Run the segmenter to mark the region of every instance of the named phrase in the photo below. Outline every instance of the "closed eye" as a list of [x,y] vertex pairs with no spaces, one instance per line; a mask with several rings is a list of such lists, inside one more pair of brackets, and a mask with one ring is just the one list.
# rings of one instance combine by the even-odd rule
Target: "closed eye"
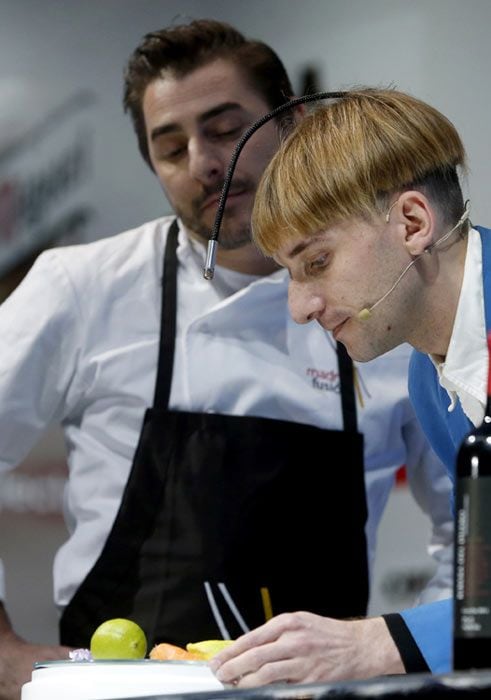
[[185,151],[185,147],[179,147],[167,152],[162,155],[163,159],[171,160],[176,159],[182,155],[183,155]]
[[166,161],[171,162],[177,161],[187,153],[187,144],[183,142],[181,143],[172,143],[160,142],[156,141],[154,148],[154,156],[156,160],[164,162]]
[[221,139],[237,138],[241,135],[243,130],[242,126],[237,127],[230,129],[224,130],[222,131],[218,130],[213,134],[211,134],[212,138]]

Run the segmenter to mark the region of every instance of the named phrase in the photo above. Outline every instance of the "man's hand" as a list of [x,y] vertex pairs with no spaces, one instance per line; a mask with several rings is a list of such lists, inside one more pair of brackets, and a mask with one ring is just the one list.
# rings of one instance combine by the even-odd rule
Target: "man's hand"
[[280,614],[260,627],[239,638],[235,643],[218,654],[209,664],[221,682],[230,683],[242,688],[281,682],[304,683],[353,679],[362,679],[385,674],[396,674],[405,672],[399,653],[383,619],[379,617],[360,620],[341,621],[304,612]]
[[14,633],[3,607],[0,602],[0,700],[20,700],[22,685],[30,680],[34,662],[47,660],[68,659],[70,648],[59,646],[34,645],[26,642]]

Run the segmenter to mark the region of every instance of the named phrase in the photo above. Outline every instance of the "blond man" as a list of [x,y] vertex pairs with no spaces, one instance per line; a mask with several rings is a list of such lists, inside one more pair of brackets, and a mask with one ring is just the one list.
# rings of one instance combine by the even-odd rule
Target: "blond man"
[[[295,321],[302,324],[316,321],[346,347],[353,360],[369,361],[408,341],[414,348],[409,377],[410,395],[427,436],[453,479],[456,449],[467,432],[483,420],[486,397],[487,357],[485,332],[491,328],[491,231],[470,227],[458,174],[466,165],[465,149],[453,125],[433,107],[396,90],[360,89],[314,111],[294,131],[273,158],[259,185],[253,216],[254,239],[261,250],[289,270],[289,309]],[[216,659],[214,666],[222,680],[241,678],[241,686],[294,678],[300,673],[309,680],[372,676],[418,668],[422,660],[436,673],[450,670],[452,604],[450,599],[403,611],[394,617],[342,622],[301,613],[279,618],[246,636]]]

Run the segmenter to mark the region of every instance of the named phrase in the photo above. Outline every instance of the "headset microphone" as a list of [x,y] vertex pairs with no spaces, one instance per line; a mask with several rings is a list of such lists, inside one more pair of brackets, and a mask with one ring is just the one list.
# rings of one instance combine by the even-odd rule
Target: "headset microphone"
[[[451,230],[435,242],[431,244],[425,249],[423,253],[414,258],[405,268],[394,283],[384,295],[369,307],[365,307],[359,311],[356,317],[362,321],[368,320],[372,316],[372,311],[390,295],[398,285],[409,269],[426,253],[431,253],[432,250],[447,240],[453,232],[457,230],[465,221],[469,219],[470,211],[470,203],[468,199],[465,203],[464,212],[459,220]],[[391,210],[398,200],[391,205],[391,206],[386,216],[386,220],[388,223]]]

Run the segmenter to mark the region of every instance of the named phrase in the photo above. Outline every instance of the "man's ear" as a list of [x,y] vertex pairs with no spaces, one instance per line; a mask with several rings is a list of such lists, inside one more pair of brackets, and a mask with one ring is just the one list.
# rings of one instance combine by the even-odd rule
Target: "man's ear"
[[399,219],[398,223],[402,225],[406,249],[413,256],[421,255],[432,244],[435,231],[435,214],[431,205],[427,197],[419,191],[413,190],[403,192],[400,196],[398,203],[399,215]]
[[296,124],[297,124],[303,119],[306,114],[306,105],[304,104],[297,104],[292,110],[293,117],[295,125]]

